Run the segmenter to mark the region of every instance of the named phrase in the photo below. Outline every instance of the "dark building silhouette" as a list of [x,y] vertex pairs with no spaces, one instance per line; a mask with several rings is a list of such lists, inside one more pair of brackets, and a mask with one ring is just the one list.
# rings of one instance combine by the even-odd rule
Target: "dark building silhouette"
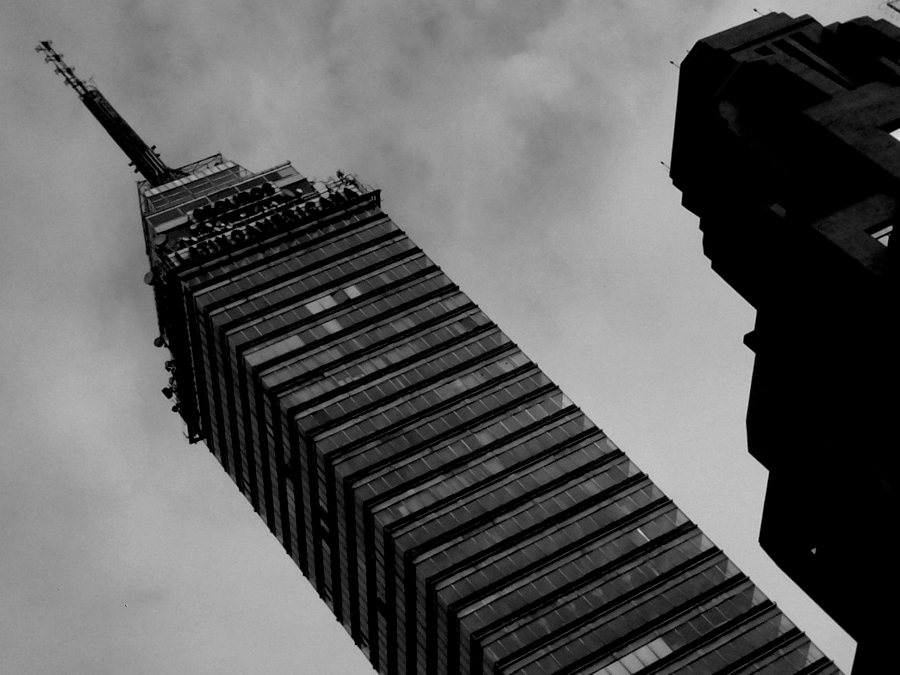
[[756,325],[744,343],[756,353],[747,416],[748,450],[770,471],[759,541],[775,561],[859,642],[853,675],[892,672],[896,666],[889,646],[900,624],[896,616],[897,590],[889,570],[896,569],[898,439],[897,435],[897,240],[890,241],[900,199],[900,29],[887,22],[863,18],[823,27],[811,18],[772,13],[698,42],[682,63],[671,169],[672,180],[683,193],[683,204],[700,217],[704,251],[716,272],[757,309]]
[[395,674],[511,674],[742,673],[830,675],[840,672],[727,558],[380,209],[380,192],[341,172],[327,181],[309,181],[287,163],[255,174],[216,155],[138,183],[142,219],[160,330],[157,344],[170,350],[171,382],[163,391],[185,422],[190,441],[203,441],[379,672]]

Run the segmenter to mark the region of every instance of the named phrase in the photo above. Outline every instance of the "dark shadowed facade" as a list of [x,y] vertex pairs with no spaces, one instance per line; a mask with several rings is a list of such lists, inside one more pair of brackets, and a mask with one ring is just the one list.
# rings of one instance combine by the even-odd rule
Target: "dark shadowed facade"
[[[172,170],[151,157],[138,194],[160,331],[156,344],[169,350],[170,384],[163,391],[184,420],[190,441],[203,441],[379,672],[394,674],[513,674],[624,675],[630,673],[833,675],[840,672],[503,332],[380,210],[380,192],[341,172],[327,181],[309,181],[288,163],[254,174],[218,155]],[[47,44],[48,58],[72,75]]]
[[682,63],[671,173],[687,208],[700,216],[704,250],[714,270],[757,309],[756,327],[744,340],[756,354],[747,417],[748,449],[770,472],[760,536],[762,547],[859,642],[854,675],[890,672],[897,667],[889,646],[900,624],[896,614],[898,592],[889,570],[896,568],[898,410],[897,239],[890,240],[900,201],[900,29],[887,22],[863,18],[823,27],[812,19],[773,13],[700,41]]

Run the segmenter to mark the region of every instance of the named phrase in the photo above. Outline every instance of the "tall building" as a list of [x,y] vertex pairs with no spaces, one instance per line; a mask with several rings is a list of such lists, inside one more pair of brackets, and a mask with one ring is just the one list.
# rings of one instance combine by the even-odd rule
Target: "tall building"
[[[153,163],[137,187],[160,331],[156,344],[169,350],[170,385],[163,390],[184,421],[190,441],[203,441],[378,671],[393,674],[542,674],[711,673],[831,675],[840,672],[656,486],[380,209],[380,194],[349,174],[312,182],[287,163],[256,173],[216,155],[174,170]],[[66,76],[71,74],[48,43],[42,49]]]
[[899,601],[897,588],[881,571],[895,568],[894,541],[899,517],[896,415],[898,410],[897,239],[890,239],[900,205],[900,29],[888,22],[863,18],[823,27],[807,15],[796,19],[773,13],[700,41],[682,63],[671,172],[686,207],[699,216],[704,248],[714,270],[757,309],[756,326],[744,341],[756,354],[747,417],[748,450],[770,471],[759,542],[775,561],[859,642],[853,675],[890,672],[896,667],[890,643],[900,624],[892,609]]

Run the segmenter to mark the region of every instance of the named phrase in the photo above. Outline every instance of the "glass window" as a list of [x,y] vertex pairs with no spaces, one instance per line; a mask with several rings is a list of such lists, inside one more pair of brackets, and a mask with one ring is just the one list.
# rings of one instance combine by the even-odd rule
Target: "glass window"
[[647,666],[659,659],[655,652],[650,649],[649,646],[646,645],[636,650],[633,654],[643,666]]
[[644,665],[637,657],[634,653],[632,653],[620,659],[620,663],[624,666],[629,673],[636,673],[642,669],[643,669]]
[[672,652],[672,650],[662,638],[658,638],[647,644],[647,647],[653,651],[656,654],[657,658],[663,658]]
[[323,324],[323,327],[330,333],[335,333],[341,330],[342,327],[340,322],[336,318]]
[[629,672],[623,664],[619,662],[611,664],[601,671],[598,672],[605,672],[609,675],[630,675]]

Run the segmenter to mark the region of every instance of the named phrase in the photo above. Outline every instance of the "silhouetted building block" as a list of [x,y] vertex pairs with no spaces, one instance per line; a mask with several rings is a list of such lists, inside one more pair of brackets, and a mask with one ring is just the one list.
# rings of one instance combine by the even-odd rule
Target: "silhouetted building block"
[[699,42],[682,63],[671,169],[672,180],[683,193],[683,204],[700,217],[704,251],[714,270],[757,309],[756,327],[744,340],[756,354],[747,417],[748,449],[770,472],[759,541],[772,558],[859,642],[854,675],[890,672],[894,662],[888,640],[900,625],[894,611],[898,593],[889,570],[896,568],[897,500],[897,242],[890,245],[900,194],[900,29],[887,22],[864,18],[823,28],[811,18],[772,13]]

